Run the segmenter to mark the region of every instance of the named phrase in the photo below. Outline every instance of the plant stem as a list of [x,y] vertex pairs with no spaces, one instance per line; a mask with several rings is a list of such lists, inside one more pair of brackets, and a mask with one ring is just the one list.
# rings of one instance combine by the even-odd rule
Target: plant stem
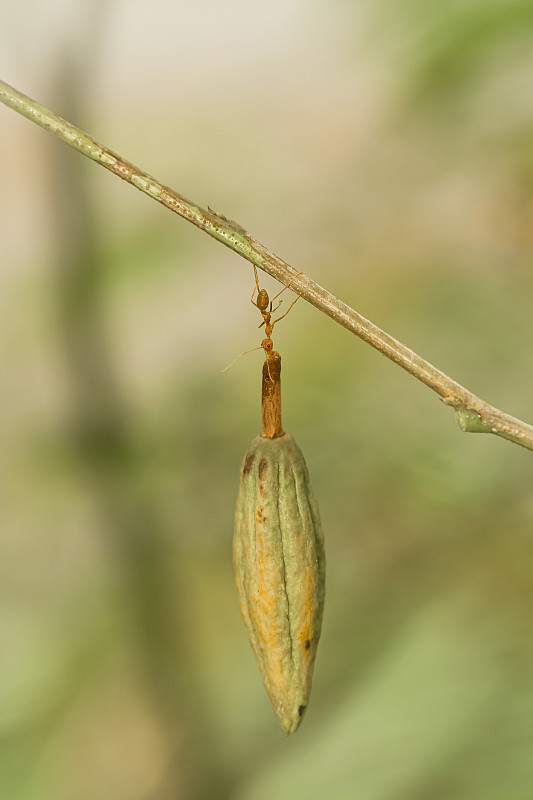
[[485,402],[435,367],[412,350],[382,330],[270,251],[255,239],[241,226],[210,209],[206,210],[195,204],[99,143],[95,139],[0,80],[0,101],[57,136],[71,146],[128,182],[216,239],[287,286],[317,308],[393,361],[437,393],[446,404],[454,408],[461,431],[492,433],[533,450],[533,426],[511,416]]

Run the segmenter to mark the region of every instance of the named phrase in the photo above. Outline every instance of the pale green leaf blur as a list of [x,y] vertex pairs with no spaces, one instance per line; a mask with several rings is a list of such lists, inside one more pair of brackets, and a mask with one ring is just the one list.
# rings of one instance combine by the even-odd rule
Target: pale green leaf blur
[[[260,345],[259,312],[252,307],[253,271],[248,263],[6,108],[0,106],[2,249],[0,269],[0,799],[15,800],[531,800],[533,793],[533,454],[492,436],[460,434],[451,412],[427,389],[301,300],[273,333],[283,359],[283,421],[305,454],[323,518],[327,556],[326,609],[310,707],[297,735],[285,738],[267,701],[240,616],[232,568],[232,525],[240,459],[259,428],[261,353],[253,351],[219,374],[237,354]],[[533,423],[533,264],[533,6],[529,0],[394,0],[165,3],[24,1],[4,12],[0,32],[1,76],[191,199],[236,220],[267,246],[492,404]],[[279,287],[260,274],[269,293]]]

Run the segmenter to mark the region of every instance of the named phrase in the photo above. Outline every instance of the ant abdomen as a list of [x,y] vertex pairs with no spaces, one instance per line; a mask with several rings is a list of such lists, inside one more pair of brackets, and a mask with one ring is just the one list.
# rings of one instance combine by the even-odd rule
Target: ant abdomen
[[269,295],[265,289],[260,289],[257,296],[256,300],[256,304],[261,313],[267,310],[269,303]]

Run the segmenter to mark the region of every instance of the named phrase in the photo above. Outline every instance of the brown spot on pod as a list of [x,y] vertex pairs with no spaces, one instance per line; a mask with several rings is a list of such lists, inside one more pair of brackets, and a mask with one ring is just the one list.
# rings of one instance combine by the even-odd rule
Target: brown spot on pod
[[242,472],[243,472],[243,476],[247,474],[251,471],[255,458],[253,454],[249,454],[245,459]]

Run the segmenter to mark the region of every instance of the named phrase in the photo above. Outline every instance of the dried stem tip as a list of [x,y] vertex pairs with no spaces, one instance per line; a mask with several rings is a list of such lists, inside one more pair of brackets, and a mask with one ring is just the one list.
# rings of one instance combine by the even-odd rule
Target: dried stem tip
[[270,352],[266,352],[266,359],[263,365],[262,382],[262,437],[267,438],[275,438],[284,434],[281,422],[281,358],[278,352],[274,351]]

